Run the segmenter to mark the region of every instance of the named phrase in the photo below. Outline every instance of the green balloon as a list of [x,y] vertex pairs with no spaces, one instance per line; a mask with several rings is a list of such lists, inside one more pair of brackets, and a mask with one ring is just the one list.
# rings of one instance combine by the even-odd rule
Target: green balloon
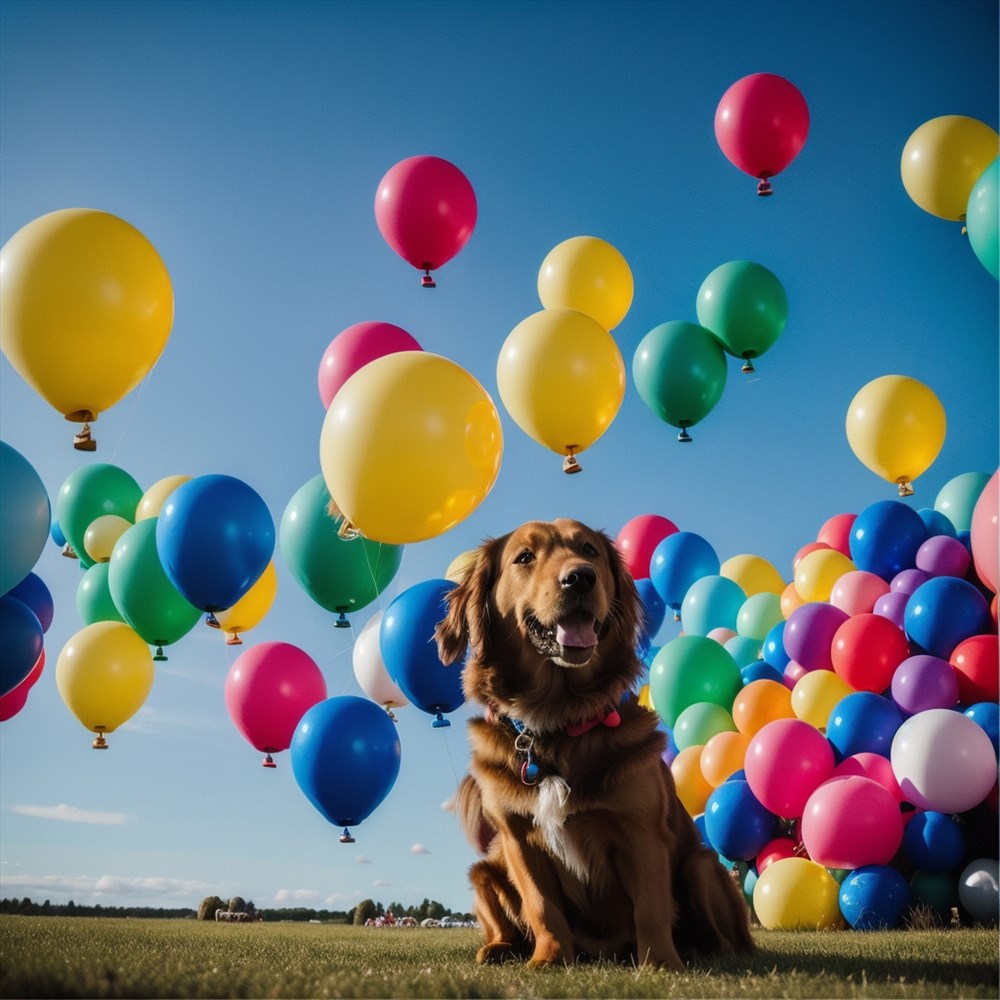
[[726,355],[718,339],[709,329],[684,321],[671,321],[655,327],[642,339],[635,352],[632,365],[633,380],[640,396],[649,408],[668,424],[681,428],[680,440],[690,440],[685,429],[701,421],[717,404],[725,387],[727,375]]
[[746,361],[743,371],[754,371],[750,359],[763,355],[781,335],[787,321],[788,303],[784,287],[770,270],[752,261],[738,260],[721,265],[711,272],[702,284],[697,297],[696,308],[699,323],[714,333],[729,354]]
[[77,587],[76,598],[77,610],[85,625],[89,625],[99,621],[117,621],[125,623],[125,620],[117,608],[111,595],[108,582],[109,562],[94,563],[85,570]]
[[123,618],[145,642],[160,647],[175,642],[189,632],[202,615],[201,610],[189,603],[171,582],[162,566],[156,544],[156,527],[158,518],[147,518],[127,529],[114,545],[110,561],[108,578],[110,593]]
[[87,555],[84,540],[87,529],[96,518],[110,514],[121,516],[130,522],[134,521],[137,507],[144,493],[133,477],[119,467],[105,463],[95,463],[79,468],[69,475],[60,488],[55,505],[55,517],[64,536],[77,554],[83,567],[94,565],[94,560]]
[[732,655],[713,638],[683,634],[664,645],[655,656],[650,667],[649,690],[655,709],[669,728],[674,728],[681,713],[690,706],[703,702],[709,702],[730,711],[734,700],[742,685],[742,674]]
[[346,539],[339,536],[339,522],[330,516],[328,509],[331,497],[321,473],[299,488],[288,503],[279,526],[279,548],[292,574],[312,600],[328,611],[344,614],[359,610],[371,603],[390,583],[398,570],[402,558],[403,546],[378,542],[362,537]]
[[714,736],[724,731],[736,731],[737,727],[729,711],[721,706],[710,702],[696,702],[683,710],[678,716],[673,731],[674,741],[679,750],[692,746],[704,745]]
[[956,531],[971,530],[973,512],[977,502],[991,476],[985,472],[967,472],[954,477],[945,484],[938,493],[934,503],[934,510],[948,517]]
[[771,629],[783,620],[780,597],[770,592],[760,592],[747,598],[737,615],[736,631],[742,636],[761,642],[766,638]]
[[989,165],[973,186],[967,205],[966,226],[969,242],[978,260],[997,279],[1000,254],[998,247],[998,232],[1000,213],[1000,196],[997,191],[1000,186],[1000,158]]

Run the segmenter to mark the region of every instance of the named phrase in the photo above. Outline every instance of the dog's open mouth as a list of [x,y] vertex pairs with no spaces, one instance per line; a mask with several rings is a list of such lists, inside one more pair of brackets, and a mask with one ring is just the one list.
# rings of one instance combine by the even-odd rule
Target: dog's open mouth
[[598,643],[603,626],[599,619],[581,612],[576,612],[560,619],[552,625],[545,625],[529,612],[525,620],[529,637],[536,650],[542,655],[566,666],[582,666],[589,661]]

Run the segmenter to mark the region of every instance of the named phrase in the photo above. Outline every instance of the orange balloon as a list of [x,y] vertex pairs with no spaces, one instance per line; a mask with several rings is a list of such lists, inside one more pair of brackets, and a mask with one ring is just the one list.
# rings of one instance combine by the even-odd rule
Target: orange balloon
[[779,719],[794,717],[791,701],[791,692],[784,684],[768,679],[759,679],[744,686],[738,693],[733,703],[732,715],[739,731],[748,737],[752,737],[769,722]]
[[750,736],[739,732],[723,731],[710,738],[703,747],[700,759],[700,766],[704,777],[713,788],[723,784],[732,774],[743,768],[747,748],[750,742]]
[[780,602],[781,613],[787,621],[793,611],[807,602],[800,596],[795,586],[794,580],[785,587],[781,595]]
[[700,764],[703,745],[692,745],[679,752],[670,765],[678,797],[690,815],[695,816],[704,812],[709,797],[714,789],[704,776]]

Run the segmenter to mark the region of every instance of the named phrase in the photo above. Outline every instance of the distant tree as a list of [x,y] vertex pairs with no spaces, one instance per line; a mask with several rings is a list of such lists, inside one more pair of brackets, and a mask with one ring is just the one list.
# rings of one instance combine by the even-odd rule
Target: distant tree
[[219,896],[207,896],[200,904],[198,910],[197,919],[202,920],[215,920],[215,911],[218,909],[226,909],[227,905]]
[[246,908],[246,902],[243,897],[237,895],[230,898],[228,905],[229,912],[245,912]]
[[439,920],[445,916],[447,912],[442,904],[436,901],[431,901],[428,906],[427,911],[427,916],[431,918]]
[[257,912],[255,904],[252,900],[247,900],[244,905],[244,911],[248,913],[251,917],[255,917]]
[[374,919],[377,915],[377,910],[376,905],[372,899],[365,899],[356,906],[354,911],[353,922],[354,926],[363,926],[368,919]]

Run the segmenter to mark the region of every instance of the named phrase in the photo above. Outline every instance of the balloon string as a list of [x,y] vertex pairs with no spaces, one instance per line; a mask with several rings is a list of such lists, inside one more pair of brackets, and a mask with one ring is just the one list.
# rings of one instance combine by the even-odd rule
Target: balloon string
[[448,738],[450,728],[442,728],[441,730],[448,759],[452,772],[456,789],[459,785],[460,781],[451,751],[450,742]]
[[152,368],[145,378],[141,382],[138,390],[133,397],[122,430],[117,443],[114,448],[111,457],[112,464],[114,462],[122,445],[133,420],[139,401],[145,390],[146,386],[152,375],[153,370]]

